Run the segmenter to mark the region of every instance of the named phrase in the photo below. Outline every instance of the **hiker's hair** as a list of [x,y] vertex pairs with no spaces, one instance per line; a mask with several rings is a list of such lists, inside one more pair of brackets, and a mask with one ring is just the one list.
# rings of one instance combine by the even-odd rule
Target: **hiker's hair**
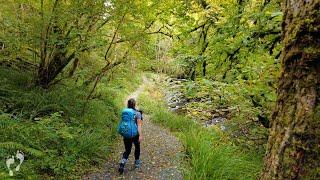
[[134,98],[130,98],[128,101],[127,106],[129,108],[135,109],[136,102]]

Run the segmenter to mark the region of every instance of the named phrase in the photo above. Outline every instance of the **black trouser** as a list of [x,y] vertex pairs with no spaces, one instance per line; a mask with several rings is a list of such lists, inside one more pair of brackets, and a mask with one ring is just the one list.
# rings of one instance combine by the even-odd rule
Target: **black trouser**
[[135,146],[135,151],[134,156],[135,154],[135,160],[138,160],[140,156],[140,148],[139,135],[136,136],[132,138],[125,138],[123,139],[125,147],[125,152],[123,153],[123,157],[124,159],[128,159],[129,156],[131,152],[132,146],[132,142]]

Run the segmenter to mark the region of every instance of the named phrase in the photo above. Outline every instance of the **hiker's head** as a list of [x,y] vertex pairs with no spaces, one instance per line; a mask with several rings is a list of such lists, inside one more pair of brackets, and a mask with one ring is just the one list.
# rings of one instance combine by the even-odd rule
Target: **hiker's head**
[[136,103],[136,102],[134,98],[132,98],[128,100],[127,107],[130,108],[135,109]]

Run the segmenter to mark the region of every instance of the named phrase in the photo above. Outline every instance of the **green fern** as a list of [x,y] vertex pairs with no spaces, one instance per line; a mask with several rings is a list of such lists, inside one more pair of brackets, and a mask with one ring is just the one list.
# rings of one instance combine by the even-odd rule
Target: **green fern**
[[27,154],[29,154],[35,157],[41,157],[45,155],[44,153],[36,149],[28,147],[26,147],[23,145],[19,143],[15,142],[4,142],[0,143],[0,148],[3,148],[9,150],[19,150]]

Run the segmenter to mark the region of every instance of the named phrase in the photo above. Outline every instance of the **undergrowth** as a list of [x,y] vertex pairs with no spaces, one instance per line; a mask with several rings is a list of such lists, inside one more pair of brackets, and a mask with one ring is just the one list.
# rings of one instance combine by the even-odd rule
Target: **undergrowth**
[[247,83],[239,81],[235,81],[232,83],[228,83],[206,79],[198,79],[195,81],[189,81],[183,82],[183,94],[186,94],[187,103],[186,103],[184,108],[186,111],[187,116],[197,120],[199,122],[205,124],[215,117],[220,117],[225,118],[223,123],[228,130],[227,132],[232,136],[235,143],[246,148],[251,149],[260,153],[264,153],[268,135],[268,131],[269,121],[275,101],[275,91],[271,88],[263,84],[258,82],[254,85],[248,85]]
[[[123,99],[128,93],[136,88],[139,83],[138,77],[133,80],[126,76],[125,71],[110,82],[104,80],[100,83],[91,99],[86,100],[91,88],[75,83],[74,79],[65,80],[62,84],[58,84],[48,90],[35,87],[32,84],[32,74],[25,72],[20,72],[10,69],[6,69],[0,68],[0,97],[1,101],[0,106],[0,157],[3,161],[0,164],[0,179],[9,178],[9,174],[5,162],[8,157],[15,156],[18,150],[24,153],[25,159],[19,172],[14,171],[14,179],[74,179],[80,177],[91,169],[101,166],[105,161],[106,157],[110,151],[109,148],[116,138],[115,126],[119,116],[119,112],[123,105]],[[14,169],[19,163],[17,159],[11,169]]]
[[168,128],[180,138],[185,148],[185,158],[186,164],[185,169],[185,179],[256,179],[262,166],[262,156],[255,153],[244,150],[232,143],[227,135],[217,129],[209,128],[204,128],[192,120],[184,116],[178,115],[171,112],[167,109],[163,100],[163,96],[158,87],[154,87],[147,90],[140,98],[140,104],[151,117],[150,119],[154,122]]

